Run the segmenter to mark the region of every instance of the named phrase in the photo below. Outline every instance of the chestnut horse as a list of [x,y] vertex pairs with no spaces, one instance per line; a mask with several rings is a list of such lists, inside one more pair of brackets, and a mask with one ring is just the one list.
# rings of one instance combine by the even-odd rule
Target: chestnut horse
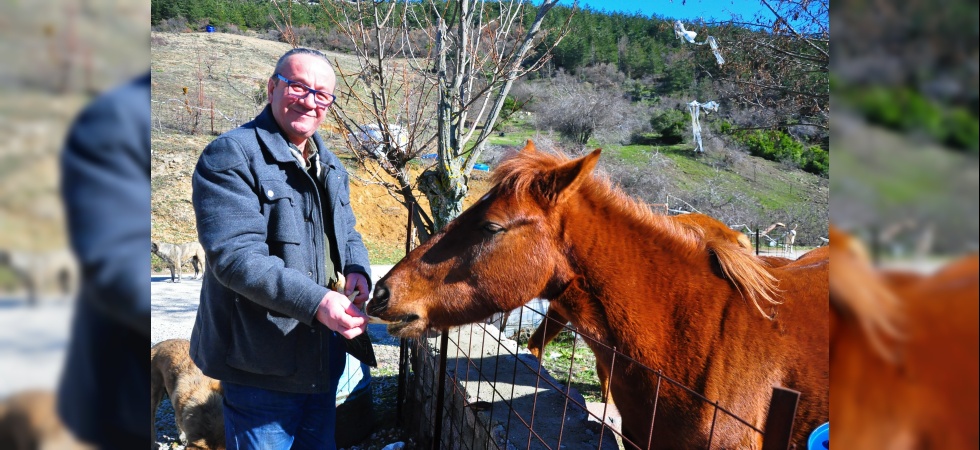
[[[732,229],[720,221],[710,216],[700,213],[689,213],[669,217],[674,221],[699,227],[703,230],[705,239],[716,239],[730,242],[743,248],[748,252],[753,252],[751,240],[743,233]],[[529,338],[527,348],[536,358],[541,359],[544,349],[565,327],[569,321],[565,315],[560,312],[560,306],[548,308],[545,317]],[[607,378],[607,374],[601,364],[597,366],[597,375],[599,379],[601,396],[605,402],[609,402]],[[780,266],[792,261],[791,259],[771,256],[761,256],[762,261],[770,266]]]
[[836,448],[977,449],[980,436],[976,425],[980,419],[978,380],[980,376],[980,333],[978,324],[980,285],[980,262],[976,254],[955,261],[932,275],[874,269],[859,242],[832,228],[831,327],[831,362],[832,412],[834,419],[833,441]]
[[[761,430],[774,385],[801,391],[793,440],[802,449],[810,432],[828,419],[828,258],[813,258],[769,268],[742,248],[726,241],[704,239],[704,230],[657,215],[591,174],[601,151],[573,160],[539,152],[529,143],[524,151],[503,162],[493,174],[494,186],[486,195],[428,241],[411,252],[378,282],[367,313],[390,322],[389,333],[402,337],[417,337],[427,331],[478,322],[496,313],[515,309],[534,297],[547,298],[583,333],[603,345],[587,340],[608,377],[612,395],[622,415],[622,430],[631,448],[706,448],[760,448],[761,435],[684,388],[663,379],[660,374],[701,394]],[[612,363],[611,347],[623,354]]]

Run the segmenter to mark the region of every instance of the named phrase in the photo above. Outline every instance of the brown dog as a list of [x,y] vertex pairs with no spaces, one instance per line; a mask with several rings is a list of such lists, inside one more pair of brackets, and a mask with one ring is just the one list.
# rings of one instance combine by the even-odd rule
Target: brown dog
[[53,391],[30,390],[17,393],[0,402],[0,450],[34,450],[38,449],[67,450],[91,450],[95,448],[78,442],[65,427],[56,413],[56,400]]
[[220,382],[204,375],[189,357],[189,341],[182,339],[171,339],[160,342],[151,348],[151,436],[156,437],[155,416],[157,408],[162,400],[164,393],[168,394],[175,413],[175,421],[188,450],[225,450],[225,441],[222,402],[223,397]]

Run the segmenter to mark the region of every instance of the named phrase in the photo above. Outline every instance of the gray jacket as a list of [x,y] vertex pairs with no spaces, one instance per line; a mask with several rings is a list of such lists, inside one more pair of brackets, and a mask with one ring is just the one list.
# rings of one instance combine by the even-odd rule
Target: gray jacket
[[327,150],[318,133],[313,137],[320,152],[320,163],[326,172],[326,199],[322,199],[313,179],[298,165],[268,106],[256,119],[215,139],[202,153],[193,176],[193,201],[199,238],[206,252],[208,268],[203,283],[200,305],[191,337],[190,356],[206,375],[225,381],[274,390],[302,393],[321,393],[328,389],[328,351],[331,339],[343,339],[315,320],[316,308],[326,292],[330,274],[325,273],[324,219],[329,220],[343,273],[361,272],[370,280],[368,253],[355,226],[355,218],[350,205],[348,174],[338,158]]

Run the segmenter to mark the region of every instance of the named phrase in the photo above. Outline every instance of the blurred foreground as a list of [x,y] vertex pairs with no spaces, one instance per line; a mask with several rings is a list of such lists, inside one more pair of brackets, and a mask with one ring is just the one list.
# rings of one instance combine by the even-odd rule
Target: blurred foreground
[[977,2],[908,0],[884,3],[860,0],[835,5],[831,12],[834,46],[831,67],[834,80],[831,140],[831,218],[839,232],[831,237],[831,403],[832,441],[836,449],[980,449],[978,430],[978,278],[977,255],[980,214],[978,163],[978,6]]
[[879,269],[874,267],[866,248],[857,240],[832,228],[831,304],[831,420],[834,424],[832,438],[836,448],[918,449],[922,448],[975,449],[980,441],[977,424],[980,419],[978,380],[980,376],[980,284],[977,253],[948,262],[932,273],[906,269]]
[[[0,107],[0,192],[0,450],[86,448],[77,443],[57,417],[55,391],[64,367],[78,291],[84,283],[76,261],[68,247],[66,215],[60,192],[60,159],[68,128],[82,107],[100,93],[145,71],[149,65],[149,2],[136,1],[74,0],[62,1],[43,0],[31,2],[0,2]],[[118,218],[128,213],[120,210]]]

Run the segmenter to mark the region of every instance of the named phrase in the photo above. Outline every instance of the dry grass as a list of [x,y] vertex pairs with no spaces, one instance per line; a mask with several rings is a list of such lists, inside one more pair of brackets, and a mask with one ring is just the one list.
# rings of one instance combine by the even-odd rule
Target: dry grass
[[[61,248],[67,245],[64,209],[59,190],[60,179],[59,162],[61,149],[70,120],[86,101],[84,96],[70,96],[52,99],[50,94],[29,92],[3,102],[3,110],[0,114],[0,133],[5,137],[0,143],[0,223],[0,248],[9,249],[39,250]],[[6,116],[5,112],[28,110],[28,115]]]

